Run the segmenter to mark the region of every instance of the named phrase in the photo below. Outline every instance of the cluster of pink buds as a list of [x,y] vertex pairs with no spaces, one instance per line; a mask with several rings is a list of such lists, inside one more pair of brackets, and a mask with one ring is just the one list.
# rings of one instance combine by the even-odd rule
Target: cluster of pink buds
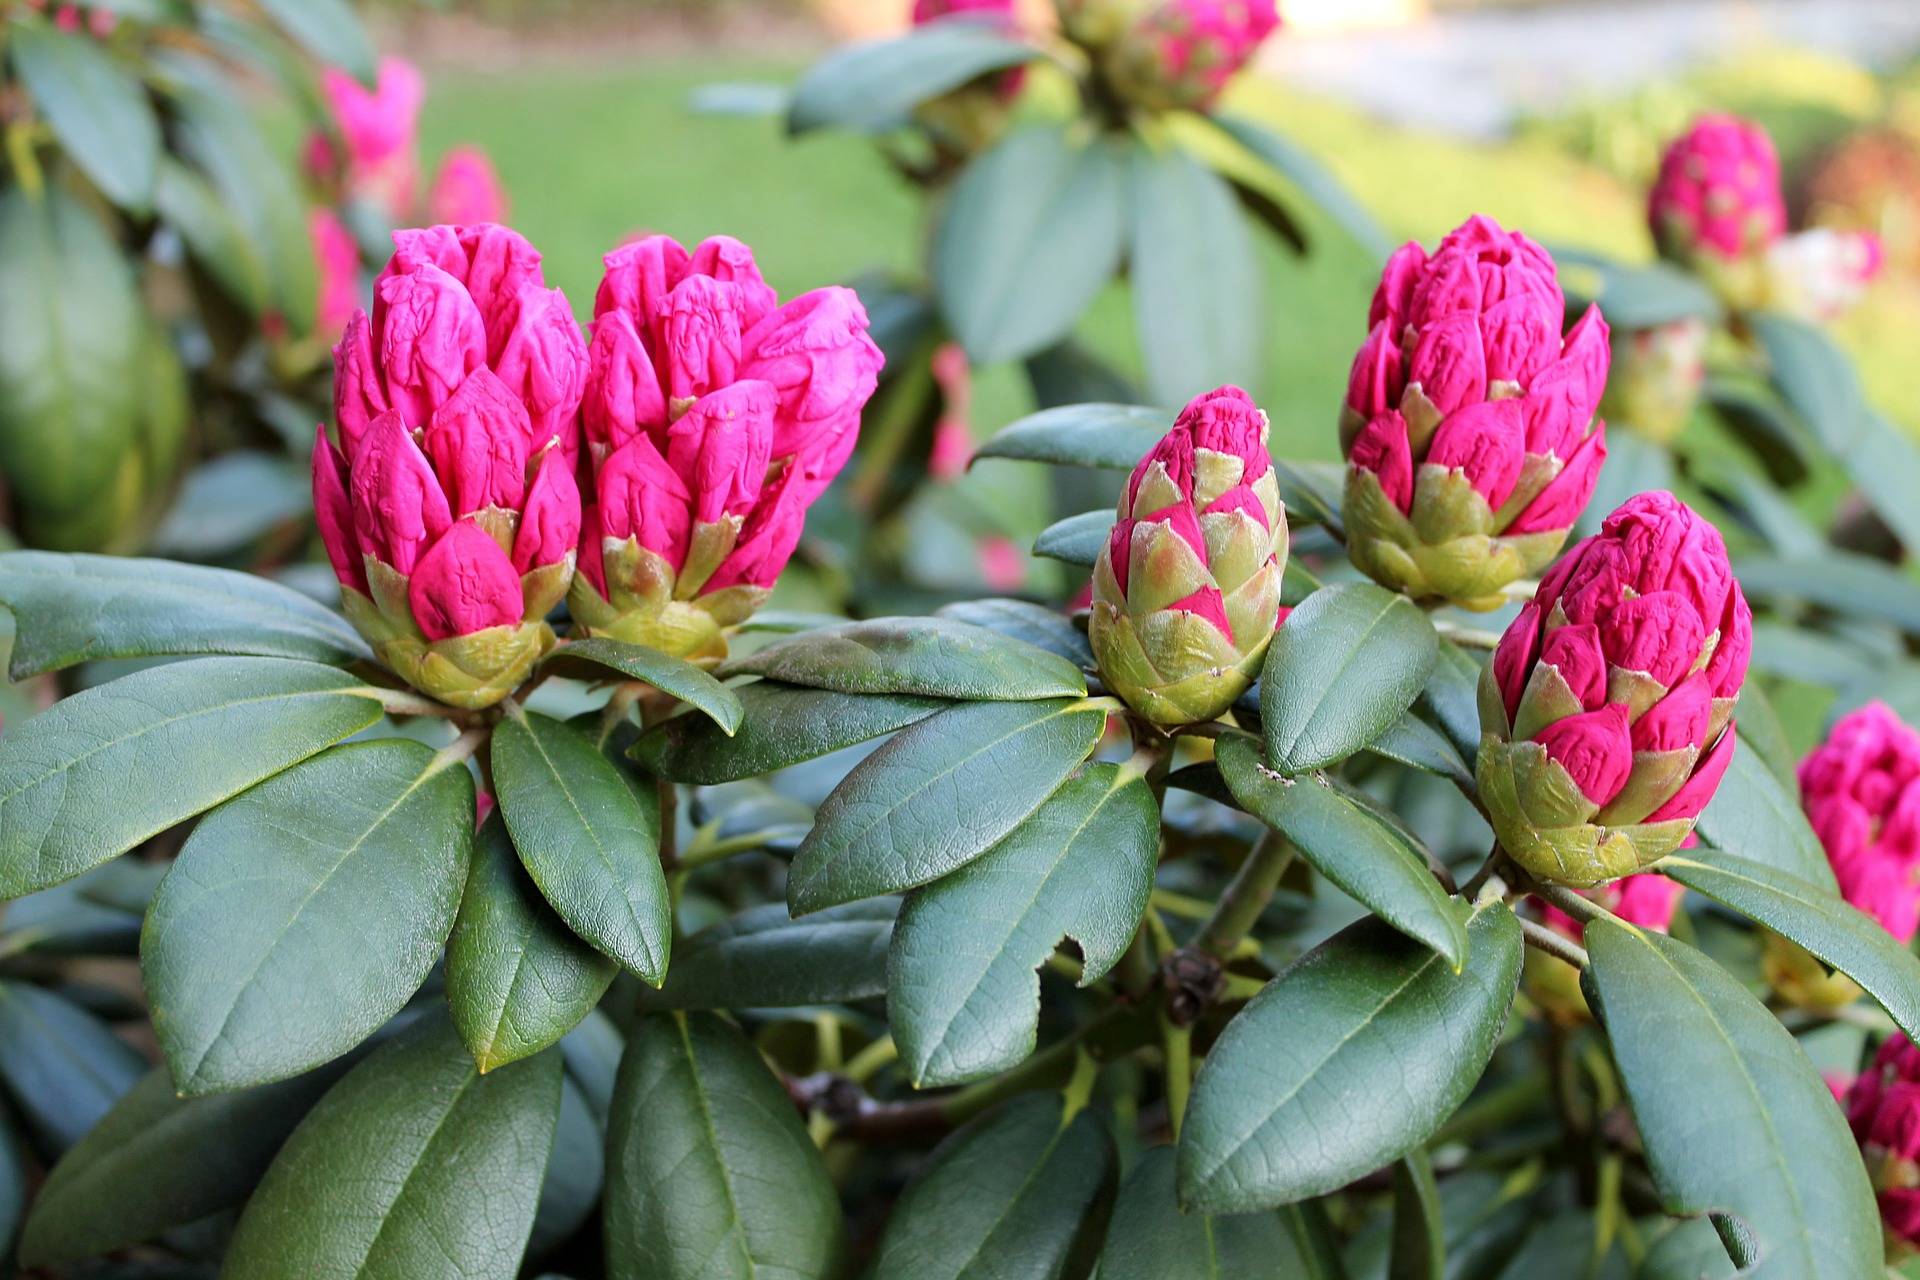
[[1055,0],[1063,32],[1094,55],[1117,95],[1127,103],[1155,110],[1207,110],[1281,22],[1275,0]]
[[1892,1263],[1920,1251],[1920,1052],[1904,1034],[1896,1034],[1880,1046],[1867,1070],[1851,1085],[1844,1099],[1848,1121],[1858,1142],[1875,1189],[1885,1231],[1888,1259]]
[[609,253],[595,302],[590,367],[582,415],[592,479],[580,564],[570,601],[574,621],[585,633],[609,635],[685,657],[714,658],[725,653],[724,628],[744,620],[764,599],[798,543],[807,508],[839,472],[853,449],[862,410],[876,387],[883,356],[867,334],[867,316],[856,294],[846,288],[821,288],[781,304],[762,278],[747,246],[726,237],[710,238],[690,252],[668,236],[649,236]]

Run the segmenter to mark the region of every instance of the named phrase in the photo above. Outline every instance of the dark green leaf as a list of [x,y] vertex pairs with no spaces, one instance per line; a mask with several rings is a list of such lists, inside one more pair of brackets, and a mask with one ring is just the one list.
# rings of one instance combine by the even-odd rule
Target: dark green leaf
[[165,1068],[150,1071],[54,1168],[35,1203],[20,1249],[28,1266],[52,1267],[71,1263],[153,1237],[243,1202],[263,1175],[286,1136],[345,1069],[339,1065],[263,1088],[197,1098],[177,1097]]
[[738,728],[744,711],[736,694],[703,669],[684,660],[641,646],[603,637],[590,637],[566,642],[545,660],[549,663],[572,660],[595,665],[645,683],[692,706],[710,718],[729,736]]
[[931,23],[899,38],[851,45],[814,64],[795,88],[788,111],[788,129],[795,134],[824,126],[878,132],[904,124],[915,106],[988,73],[1016,66],[1041,56],[1038,50],[982,22]]
[[1475,657],[1451,641],[1443,639],[1438,644],[1435,666],[1416,704],[1441,730],[1466,763],[1471,765],[1476,757],[1481,734],[1476,690],[1483,668]]
[[375,54],[372,43],[348,0],[261,0],[261,6],[272,18],[321,63],[340,67],[365,84],[372,85],[376,74]]
[[1659,871],[1774,930],[1853,979],[1884,1006],[1911,1038],[1920,1035],[1920,958],[1894,940],[1885,927],[1824,888],[1769,865],[1736,857],[1723,851],[1707,862],[1686,853],[1671,854],[1658,865]]
[[772,644],[749,657],[734,659],[721,668],[721,675],[754,674],[787,683],[858,694],[911,694],[938,698],[1006,701],[1083,696],[1087,688],[1079,668],[1058,655],[994,631],[949,619],[925,617],[877,618],[808,632]]
[[1115,1159],[1111,1137],[1093,1113],[1083,1111],[1066,1124],[1059,1094],[1025,1094],[965,1126],[942,1143],[896,1204],[879,1247],[872,1280],[951,1280],[991,1276],[1014,1280],[1043,1280],[1084,1273],[1104,1227],[1104,1206],[1114,1174]]
[[1745,593],[1760,599],[1795,600],[1863,618],[1888,622],[1909,632],[1920,633],[1920,585],[1905,573],[1885,563],[1835,549],[1825,549],[1816,557],[1798,560],[1761,556],[1742,556],[1733,567]]
[[1736,1280],[1737,1272],[1711,1220],[1700,1218],[1678,1221],[1652,1245],[1634,1280]]
[[563,1073],[560,1105],[554,1139],[555,1157],[548,1162],[528,1246],[528,1259],[540,1258],[575,1235],[599,1207],[605,1183],[605,1127],[579,1084]]
[[656,987],[665,975],[672,929],[670,900],[659,859],[659,809],[654,789],[635,785],[578,730],[541,714],[519,711],[502,720],[493,734],[492,759],[497,800],[520,858],[547,901],[576,934]]
[[1775,1017],[1724,970],[1678,941],[1605,920],[1588,923],[1584,941],[1592,962],[1588,974],[1646,1150],[1648,1162],[1669,1212],[1687,1217],[1711,1213],[1728,1220],[1727,1234],[1751,1244],[1742,1274],[1761,1280],[1851,1280],[1876,1274],[1882,1265],[1881,1224],[1855,1141],[1823,1080]]
[[1772,773],[1760,752],[1751,748],[1742,736],[1713,798],[1702,812],[1695,829],[1707,846],[1694,855],[1711,863],[1717,849],[1748,861],[1769,865],[1832,893],[1837,891],[1835,878],[1823,848],[1807,822],[1794,784]]
[[986,628],[1056,654],[1082,668],[1094,665],[1088,638],[1064,613],[1020,599],[997,597],[951,603],[937,610],[935,616]]
[[1796,757],[1779,714],[1758,681],[1747,681],[1737,698],[1736,718],[1743,745],[1751,746],[1775,776],[1787,787],[1797,789]]
[[1599,304],[1613,330],[1621,332],[1654,328],[1691,318],[1718,322],[1723,310],[1711,290],[1696,276],[1664,263],[1630,264],[1557,245],[1552,249],[1569,293],[1569,315],[1591,303]]
[[1410,709],[1367,747],[1373,753],[1415,769],[1445,777],[1467,789],[1474,785],[1472,771],[1447,736]]
[[885,992],[887,947],[899,905],[892,898],[844,904],[795,921],[779,902],[755,907],[711,926],[682,943],[657,1003],[663,1007],[692,1009],[775,1008],[848,1002],[876,997]]
[[39,987],[0,979],[0,1077],[36,1146],[47,1156],[58,1156],[79,1141],[140,1078],[147,1068],[140,1055],[92,1015]]
[[4,1111],[0,1111],[0,1257],[11,1257],[14,1239],[27,1213],[30,1185],[24,1150],[13,1128],[13,1124]]
[[992,363],[1025,357],[1052,345],[1066,334],[1116,271],[1123,253],[1125,154],[1105,134],[1078,141],[1061,125],[1043,125],[1016,130],[966,168],[953,190],[935,235],[930,266],[943,318],[976,363]]
[[430,747],[400,738],[343,745],[286,771],[205,817],[189,838],[150,907],[142,940],[143,974],[158,1037],[181,1093],[202,1094],[284,1079],[329,1061],[362,1041],[396,1013],[425,980],[452,928],[471,857],[474,787],[468,770],[439,762]]
[[1280,1214],[1268,1213],[1214,1217],[1180,1212],[1175,1199],[1175,1148],[1160,1145],[1145,1152],[1120,1190],[1099,1262],[1098,1280],[1304,1280],[1315,1275]]
[[1105,728],[1105,711],[1074,700],[961,704],[904,730],[853,769],[817,811],[816,824],[797,852],[790,871],[788,898],[796,914],[916,887],[947,875],[986,852],[1043,803],[1090,753]]
[[115,204],[144,213],[152,203],[161,139],[158,119],[137,76],[119,62],[101,42],[87,35],[63,31],[46,22],[15,21],[9,24],[9,43],[14,67],[32,97],[34,108],[42,115],[71,159]]
[[161,156],[153,199],[159,217],[178,234],[194,259],[237,305],[251,315],[260,315],[269,305],[270,291],[268,267],[247,228],[200,173],[169,156]]
[[360,680],[328,666],[279,659],[212,656],[145,670],[70,697],[0,737],[0,898],[14,897],[62,882],[376,722],[382,711]]
[[1467,958],[1468,937],[1455,905],[1427,868],[1387,826],[1316,777],[1289,779],[1267,768],[1253,739],[1235,733],[1218,741],[1215,758],[1233,795],[1251,814],[1286,835],[1305,858],[1334,884],[1404,934],[1432,948],[1457,969]]
[[596,1116],[604,1123],[611,1112],[615,1081],[625,1046],[621,1031],[604,1012],[596,1010],[565,1036],[560,1045],[569,1078],[577,1083]]
[[1274,463],[1276,479],[1290,522],[1296,525],[1308,522],[1325,526],[1337,533],[1341,527],[1340,505],[1343,495],[1345,464],[1332,462],[1276,459]]
[[1289,139],[1250,120],[1239,117],[1224,115],[1212,117],[1213,122],[1289,181],[1341,227],[1375,259],[1384,259],[1394,246],[1367,208],[1317,159]]
[[162,560],[20,551],[0,555],[0,604],[15,615],[18,629],[8,668],[12,680],[99,659],[208,654],[253,655],[343,664],[370,656],[367,647],[345,620],[298,592],[256,575]]
[[731,738],[704,716],[679,715],[645,732],[631,754],[654,775],[677,782],[712,785],[761,776],[900,729],[947,705],[943,699],[906,695],[850,694],[759,680],[735,691],[743,707],[741,726]]
[[501,820],[496,815],[482,827],[447,951],[447,993],[453,1020],[482,1073],[535,1054],[560,1040],[595,1006],[617,973],[618,965],[583,941],[552,911],[521,865]]
[[786,1093],[751,1043],[733,1024],[710,1012],[648,1015],[637,1023],[621,1066],[610,1127],[606,1238],[610,1280],[806,1280],[833,1275],[840,1249],[841,1225],[837,1194],[821,1157]]
[[1078,943],[1084,964],[1082,987],[1106,974],[1130,946],[1151,892],[1159,847],[1159,811],[1144,778],[1109,764],[1094,764],[1069,781],[995,847],[960,870],[908,898],[895,930],[888,963],[889,1021],[910,1079],[921,1088],[973,1080],[1016,1065],[1034,1050],[1040,1007],[1037,969],[1067,936]]
[[480,1076],[454,1029],[443,1018],[428,1016],[377,1051],[331,1090],[293,1132],[245,1208],[225,1260],[225,1274],[250,1280],[310,1280],[318,1276],[459,1280],[517,1275],[535,1212],[560,1105],[561,1060],[552,1052]]
[[1263,346],[1264,272],[1231,187],[1209,168],[1177,146],[1135,150],[1131,178],[1131,268],[1134,313],[1150,391],[1158,403],[1183,404],[1194,395],[1224,383],[1252,383],[1259,371]]
[[1443,1280],[1446,1273],[1446,1226],[1430,1157],[1424,1148],[1416,1148],[1393,1166],[1393,1228],[1388,1280]]
[[1336,1189],[1423,1144],[1468,1095],[1492,1054],[1517,987],[1522,948],[1519,924],[1504,905],[1495,900],[1472,911],[1458,904],[1470,936],[1469,965],[1455,974],[1440,956],[1374,920],[1364,920],[1336,934],[1268,985],[1230,1024],[1215,1044],[1197,1078],[1180,1143],[1180,1189],[1187,1207],[1214,1213],[1272,1207]]
[[1045,410],[1014,421],[976,449],[974,458],[1000,458],[1125,471],[1130,471],[1168,431],[1173,417],[1165,410],[1134,405],[1097,403],[1069,405]]
[[1032,553],[1091,570],[1108,540],[1117,515],[1111,510],[1101,509],[1065,518],[1041,531],[1033,544]]
[[1321,589],[1291,613],[1274,637],[1262,671],[1261,720],[1270,760],[1285,773],[1294,774],[1336,763],[1371,743],[1394,724],[1425,687],[1437,659],[1437,637],[1428,617],[1405,597],[1369,583],[1345,583]]

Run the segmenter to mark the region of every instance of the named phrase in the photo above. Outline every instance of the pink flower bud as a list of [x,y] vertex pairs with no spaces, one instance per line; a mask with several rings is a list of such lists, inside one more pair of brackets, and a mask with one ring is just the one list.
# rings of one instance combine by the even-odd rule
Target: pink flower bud
[[691,255],[671,237],[652,234],[622,245],[603,257],[604,273],[596,294],[594,309],[596,334],[601,317],[615,312],[626,315],[639,335],[650,360],[659,359],[664,348],[664,302],[669,292],[684,279],[690,268]]
[[1710,257],[1728,261],[1763,251],[1783,234],[1787,223],[1778,158],[1770,139],[1760,127],[1732,115],[1711,114],[1700,117],[1687,133],[1669,145],[1649,194],[1648,213],[1653,235],[1663,254],[1684,263]]
[[877,387],[884,356],[867,335],[868,317],[857,295],[850,289],[830,287],[799,296],[769,315],[744,336],[740,377],[771,383],[780,396],[772,448],[774,457],[796,457],[807,474],[810,500],[832,480],[846,456],[861,413]]
[[1268,36],[1281,25],[1274,0],[1158,0],[1122,36],[1113,54],[1113,75],[1129,98],[1154,108],[1204,109],[1210,106]]
[[318,280],[315,320],[315,332],[324,335],[340,335],[359,305],[359,249],[351,233],[333,210],[319,206],[309,213],[309,229],[315,252]]
[[542,458],[527,493],[511,556],[516,573],[525,574],[542,567],[561,563],[577,546],[581,538],[582,514],[581,500],[571,465],[558,450],[549,450]]
[[351,504],[345,480],[346,463],[326,435],[324,427],[317,427],[312,461],[312,486],[317,528],[339,582],[365,593],[367,589],[365,571],[359,546],[355,537]]
[[500,223],[507,217],[508,209],[506,194],[489,157],[479,147],[461,146],[449,150],[443,158],[428,196],[428,212],[433,222],[443,224]]
[[735,381],[741,356],[743,314],[748,304],[743,290],[705,275],[689,275],[665,300],[666,384],[668,394],[674,401],[694,398]]
[[638,539],[639,545],[665,558],[676,570],[684,563],[692,524],[691,497],[685,484],[647,436],[638,436],[611,454],[596,470],[597,506],[602,537],[613,540]]
[[359,439],[373,419],[388,411],[390,406],[373,350],[370,325],[366,313],[356,311],[349,320],[341,339],[334,349],[334,418],[345,452],[351,456]]
[[410,273],[382,277],[376,287],[382,324],[375,353],[383,378],[387,399],[408,426],[423,426],[472,371],[485,363],[486,339],[484,320],[461,282],[432,264],[424,264]]
[[395,56],[380,59],[375,87],[370,91],[346,71],[331,67],[322,70],[321,85],[346,152],[348,186],[377,200],[392,216],[400,217],[413,208],[417,180],[416,140],[418,117],[425,95],[424,79],[412,64]]
[[455,523],[421,560],[411,576],[407,594],[413,615],[429,643],[490,628],[520,624],[524,614],[520,577],[494,538],[468,519]]
[[1872,702],[1842,717],[1798,769],[1802,801],[1811,826],[1822,841],[1845,899],[1877,919],[1903,943],[1909,942],[1920,924],[1920,736],[1883,703]]
[[1525,461],[1520,404],[1515,400],[1478,401],[1443,420],[1430,445],[1426,460],[1427,464],[1459,470],[1490,507],[1498,510],[1512,492]]
[[800,473],[791,469],[779,479],[748,516],[733,550],[705,584],[704,591],[715,592],[741,585],[765,589],[771,588],[798,546],[803,531],[808,498],[804,497]]
[[1508,534],[1517,535],[1567,529],[1575,523],[1589,501],[1608,453],[1604,423],[1595,418],[1593,430],[1577,447],[1565,466],[1508,525]]
[[1414,290],[1427,270],[1428,254],[1419,242],[1407,242],[1390,256],[1371,302],[1368,321],[1370,327],[1386,322],[1389,334],[1398,341],[1399,332],[1408,321]]
[[475,370],[449,399],[434,412],[424,440],[426,454],[447,493],[451,511],[457,518],[491,507],[518,509],[525,495],[530,429],[524,404],[485,367]]
[[[1599,710],[1604,703],[1607,689],[1607,663],[1603,652],[1598,628],[1591,624],[1560,627],[1553,630],[1543,645],[1539,662],[1555,668],[1583,708],[1590,711]],[[1517,691],[1513,700],[1517,704],[1519,696]]]
[[1623,920],[1638,927],[1664,933],[1668,931],[1685,888],[1676,881],[1655,872],[1628,877],[1609,886],[1610,909]]
[[349,488],[354,528],[361,552],[387,564],[403,575],[410,575],[428,546],[445,532],[453,519],[440,482],[398,414],[390,411],[372,421],[350,460]]
[[529,420],[531,448],[538,449],[555,440],[570,459],[577,453],[578,441],[575,420],[584,393],[590,361],[568,301],[559,289],[548,290],[531,283],[520,291],[513,325],[492,364],[501,384],[521,400]]
[[1597,711],[1579,713],[1554,721],[1541,730],[1535,739],[1545,747],[1547,756],[1563,766],[1584,795],[1598,805],[1612,799],[1624,785],[1633,766],[1630,727],[1625,706],[1610,703]]
[[1376,323],[1355,357],[1350,373],[1346,405],[1361,421],[1367,421],[1398,406],[1403,388],[1404,369],[1397,338],[1390,331],[1388,321]]
[[771,385],[761,382],[736,382],[699,399],[668,430],[667,462],[685,482],[692,497],[693,519],[698,523],[713,523],[728,515],[745,517],[759,499],[769,464],[776,396]]
[[1411,510],[1414,490],[1413,465],[1407,424],[1398,410],[1390,410],[1372,420],[1358,433],[1348,451],[1349,467],[1375,475],[1388,500],[1403,513]]
[[627,313],[614,311],[595,320],[582,409],[582,423],[588,440],[599,457],[621,446],[636,435],[662,430],[669,420],[665,396],[639,330]]
[[951,16],[976,16],[1010,21],[1015,17],[1016,7],[1014,0],[914,0],[911,13],[912,25],[919,26]]

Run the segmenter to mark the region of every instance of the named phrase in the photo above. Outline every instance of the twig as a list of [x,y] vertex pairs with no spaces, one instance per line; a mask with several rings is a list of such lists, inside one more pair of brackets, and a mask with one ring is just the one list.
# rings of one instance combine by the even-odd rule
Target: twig
[[1588,964],[1588,955],[1580,945],[1547,927],[1521,916],[1519,920],[1525,943],[1583,970]]
[[1267,905],[1294,856],[1294,846],[1277,832],[1269,829],[1260,836],[1221,897],[1212,916],[1202,927],[1195,941],[1197,948],[1216,956],[1227,956],[1252,929]]

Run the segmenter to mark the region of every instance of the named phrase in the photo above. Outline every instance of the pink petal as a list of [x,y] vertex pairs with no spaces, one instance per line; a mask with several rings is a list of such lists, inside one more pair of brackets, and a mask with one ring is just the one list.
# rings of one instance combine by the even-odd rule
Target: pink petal
[[744,516],[758,500],[768,472],[777,396],[770,384],[746,380],[702,396],[668,430],[667,462],[686,484],[693,500],[693,518],[696,523],[713,523],[728,515]]
[[430,642],[500,626],[517,625],[525,616],[520,577],[493,538],[471,521],[456,522],[421,559],[408,584],[408,600],[416,622]]
[[489,506],[517,510],[526,492],[525,472],[529,456],[529,429],[526,411],[519,398],[485,367],[475,370],[445,403],[435,410],[425,434],[425,449],[455,517],[466,516]]
[[597,503],[604,535],[614,539],[638,538],[640,545],[659,554],[677,569],[684,563],[691,530],[691,498],[685,485],[646,436],[637,436],[608,456],[596,471]]
[[1441,421],[1429,448],[1425,463],[1460,470],[1475,489],[1496,510],[1507,500],[1518,480],[1525,461],[1522,421],[1518,402],[1510,399],[1474,403]]
[[1586,798],[1602,806],[1617,795],[1631,772],[1632,758],[1627,710],[1622,704],[1609,704],[1599,710],[1569,716],[1546,725],[1534,738],[1546,748],[1548,756],[1562,764]]
[[398,414],[390,411],[372,421],[350,460],[349,482],[354,528],[361,551],[374,557],[404,575],[410,574],[429,543],[445,532],[452,520],[447,500],[434,473]]
[[[558,450],[550,450],[543,456],[527,495],[511,558],[516,573],[524,575],[536,568],[558,563],[580,543],[583,520],[580,495],[571,466]],[[600,560],[598,537],[594,538],[596,566]]]
[[317,427],[312,457],[312,487],[316,523],[331,564],[341,584],[366,593],[368,589],[363,562],[353,529],[352,510],[344,474],[345,462],[327,436],[324,427]]
[[1668,801],[1647,817],[1648,822],[1696,818],[1710,801],[1729,765],[1736,746],[1736,737],[1731,722],[1704,758],[1696,765],[1694,773]]
[[1348,452],[1348,461],[1351,466],[1373,473],[1378,479],[1387,498],[1403,513],[1411,512],[1413,493],[1412,463],[1407,423],[1397,410],[1391,410],[1369,422],[1356,436]]

